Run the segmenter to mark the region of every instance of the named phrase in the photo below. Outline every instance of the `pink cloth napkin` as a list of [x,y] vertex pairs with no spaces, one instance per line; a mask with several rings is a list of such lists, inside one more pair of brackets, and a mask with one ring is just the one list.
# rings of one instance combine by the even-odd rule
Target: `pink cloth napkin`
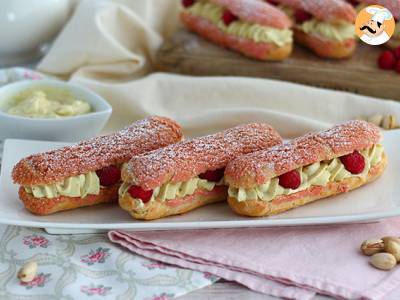
[[222,229],[175,231],[157,231],[135,232],[113,231],[109,232],[110,240],[120,244],[135,253],[170,264],[214,274],[228,280],[240,283],[253,290],[275,296],[296,299],[310,299],[317,293],[352,299],[400,299],[400,266],[388,272],[375,269],[368,264],[368,258],[359,252],[359,247],[362,241],[369,238],[400,234],[400,218],[391,218],[378,223],[309,227]]

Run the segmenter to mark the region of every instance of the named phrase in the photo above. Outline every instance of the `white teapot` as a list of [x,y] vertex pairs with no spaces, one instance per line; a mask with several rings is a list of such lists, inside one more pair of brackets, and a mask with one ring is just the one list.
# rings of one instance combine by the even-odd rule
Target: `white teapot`
[[67,20],[72,9],[72,3],[68,0],[0,0],[0,66],[26,63],[38,57],[41,53],[45,44],[51,41],[60,30]]

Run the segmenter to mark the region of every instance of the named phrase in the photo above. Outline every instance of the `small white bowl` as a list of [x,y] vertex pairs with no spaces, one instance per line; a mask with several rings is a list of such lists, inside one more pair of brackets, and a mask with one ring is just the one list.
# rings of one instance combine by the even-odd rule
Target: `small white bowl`
[[[29,80],[12,83],[4,86],[0,88],[0,141],[9,138],[30,139],[56,141],[75,142],[98,135],[105,125],[112,113],[112,108],[108,102],[98,95],[83,87],[69,83],[60,81],[43,79],[45,80]],[[88,102],[91,106],[92,112],[76,116],[49,119],[33,118],[11,115],[6,112],[12,103],[14,97],[25,89],[47,87],[64,90],[79,99]]]

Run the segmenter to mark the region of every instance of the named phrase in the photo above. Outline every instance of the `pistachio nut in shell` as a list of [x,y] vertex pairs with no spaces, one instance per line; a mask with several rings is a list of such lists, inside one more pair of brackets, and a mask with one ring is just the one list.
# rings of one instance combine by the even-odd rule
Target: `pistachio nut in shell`
[[400,244],[391,240],[389,240],[385,245],[385,250],[386,252],[391,254],[395,257],[397,262],[399,262],[400,260]]
[[400,243],[400,238],[396,236],[385,236],[381,238],[383,241],[384,242],[386,242],[390,240]]
[[392,254],[388,253],[377,253],[373,255],[372,255],[370,260],[370,264],[376,268],[383,270],[389,270],[396,266],[397,262],[395,257]]
[[400,245],[400,239],[398,237],[392,236],[386,236],[382,238],[382,239],[384,243],[384,251],[388,252],[387,251],[387,246],[389,242],[389,241],[395,243],[396,243]]
[[376,253],[382,252],[384,249],[384,244],[383,240],[379,239],[368,239],[363,242],[360,248],[362,253],[365,255],[371,256],[372,255]]
[[38,266],[36,262],[34,261],[28,261],[30,262],[25,263],[19,271],[17,275],[21,282],[29,282],[33,280],[36,275]]

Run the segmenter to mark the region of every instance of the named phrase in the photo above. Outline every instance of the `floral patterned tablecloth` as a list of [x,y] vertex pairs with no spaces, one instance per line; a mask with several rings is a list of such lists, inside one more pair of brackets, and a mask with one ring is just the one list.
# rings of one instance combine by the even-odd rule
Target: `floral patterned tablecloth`
[[[120,299],[167,300],[206,286],[219,279],[213,275],[174,267],[138,256],[109,241],[105,234],[79,235],[50,235],[39,229],[12,226],[0,225],[0,299],[47,300],[53,299],[62,300],[81,299],[88,298],[93,300],[100,299]],[[0,70],[0,86],[13,81],[27,79],[40,79],[42,75],[33,71],[21,68],[14,68]],[[20,282],[17,277],[17,273],[22,265],[31,259],[39,264],[38,272],[33,281],[26,283]],[[2,145],[0,140],[0,162],[2,151]]]
[[[2,225],[0,229],[0,299],[82,299],[89,295],[91,299],[127,299],[166,300],[214,283],[218,278],[209,274],[178,268],[135,255],[116,245],[109,242],[106,236],[102,234],[86,235],[53,235],[45,234],[44,230]],[[37,274],[33,281],[26,283],[20,282],[17,277],[18,270],[24,263],[31,260],[36,261],[39,265]]]

